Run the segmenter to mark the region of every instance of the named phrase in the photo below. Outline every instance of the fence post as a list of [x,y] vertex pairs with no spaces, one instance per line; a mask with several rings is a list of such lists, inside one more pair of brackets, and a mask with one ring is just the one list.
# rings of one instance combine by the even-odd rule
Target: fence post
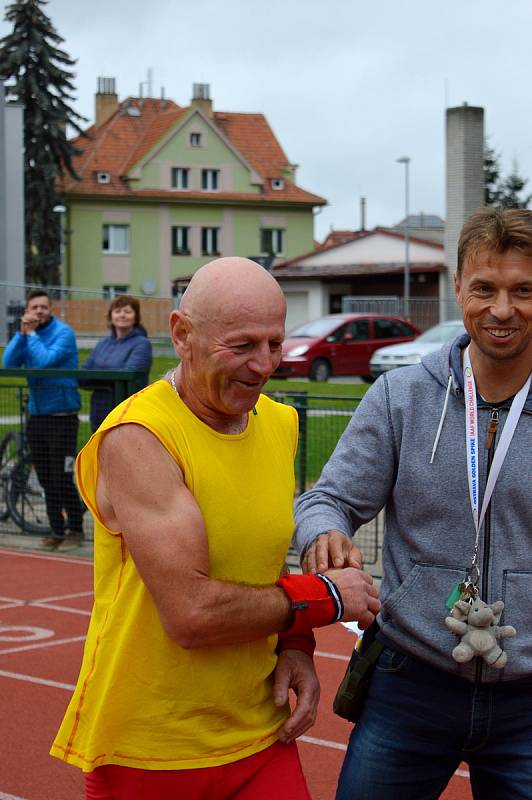
[[298,415],[299,425],[299,492],[302,493],[306,490],[306,475],[307,453],[307,423],[308,401],[307,394],[302,392],[297,394],[295,406]]

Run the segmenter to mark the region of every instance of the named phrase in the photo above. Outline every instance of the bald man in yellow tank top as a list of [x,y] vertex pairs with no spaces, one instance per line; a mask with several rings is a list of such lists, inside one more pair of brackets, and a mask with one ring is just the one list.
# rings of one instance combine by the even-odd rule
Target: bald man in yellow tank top
[[[51,751],[53,755],[79,767],[86,773],[86,800],[168,800],[172,798],[261,800],[275,794],[277,800],[309,800],[294,740],[314,722],[320,689],[312,662],[312,628],[342,619],[355,620],[365,629],[381,606],[370,576],[360,570],[360,553],[349,550],[349,566],[316,575],[280,576],[293,530],[294,457],[297,445],[297,417],[293,408],[269,400],[260,391],[278,364],[284,335],[285,301],[276,281],[262,267],[246,259],[223,257],[197,271],[170,322],[172,341],[181,361],[175,371],[122,403],[110,414],[80,454],[77,463],[78,486],[95,520],[95,600],[79,681]],[[298,697],[293,712],[287,703],[290,687]]]

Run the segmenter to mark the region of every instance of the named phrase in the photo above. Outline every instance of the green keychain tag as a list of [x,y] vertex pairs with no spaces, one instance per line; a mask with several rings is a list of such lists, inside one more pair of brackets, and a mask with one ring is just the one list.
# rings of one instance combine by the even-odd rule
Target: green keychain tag
[[461,595],[460,584],[456,584],[446,602],[446,608],[451,612],[456,602],[460,599]]

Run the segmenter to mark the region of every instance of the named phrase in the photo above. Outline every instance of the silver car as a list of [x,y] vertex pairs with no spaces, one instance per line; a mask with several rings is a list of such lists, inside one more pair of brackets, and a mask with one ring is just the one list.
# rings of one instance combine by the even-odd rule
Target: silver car
[[443,344],[454,339],[461,334],[466,333],[462,320],[450,320],[431,327],[413,341],[381,348],[375,351],[370,360],[370,371],[373,378],[379,377],[382,373],[398,367],[419,363],[424,356],[441,348]]

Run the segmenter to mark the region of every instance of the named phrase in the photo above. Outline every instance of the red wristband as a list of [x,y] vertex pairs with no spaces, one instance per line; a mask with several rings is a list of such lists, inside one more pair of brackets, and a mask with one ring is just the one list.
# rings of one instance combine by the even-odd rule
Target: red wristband
[[308,634],[313,628],[327,625],[339,619],[342,615],[339,611],[338,598],[332,595],[331,586],[338,595],[338,591],[330,579],[317,575],[286,575],[276,582],[286,593],[292,602],[294,616],[291,626],[284,632],[293,635]]
[[300,650],[312,658],[315,650],[316,644],[315,638],[312,632],[309,633],[293,634],[289,631],[282,631],[278,633],[278,641],[276,651],[278,655],[285,650],[290,649]]

